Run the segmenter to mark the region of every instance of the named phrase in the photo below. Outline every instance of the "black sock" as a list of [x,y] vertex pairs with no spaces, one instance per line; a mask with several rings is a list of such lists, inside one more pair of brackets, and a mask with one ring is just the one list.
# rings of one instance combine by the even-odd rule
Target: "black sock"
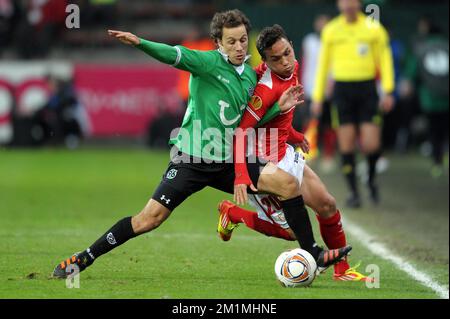
[[119,221],[113,226],[102,236],[85,251],[90,256],[92,263],[93,260],[126,242],[128,240],[136,236],[133,230],[131,222],[131,217],[126,217]]
[[357,187],[356,184],[355,163],[355,154],[353,153],[345,153],[347,154],[342,154],[342,171],[346,179],[348,186],[353,194],[358,195]]
[[318,256],[320,252],[320,247],[316,243],[314,237],[312,228],[307,209],[306,208],[302,196],[299,196],[288,200],[280,201],[282,207],[284,211],[286,220],[292,230],[296,236],[298,242],[301,248],[311,253],[313,257],[317,260]]
[[377,151],[373,153],[367,155],[368,169],[368,183],[370,186],[374,186],[376,173],[376,165],[378,160],[380,156],[381,155],[379,151]]

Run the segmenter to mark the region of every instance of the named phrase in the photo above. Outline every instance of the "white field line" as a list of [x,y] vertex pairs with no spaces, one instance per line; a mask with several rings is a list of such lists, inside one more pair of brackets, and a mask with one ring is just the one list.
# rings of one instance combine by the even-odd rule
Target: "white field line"
[[392,263],[400,270],[404,272],[427,288],[432,289],[440,298],[449,299],[449,288],[440,284],[435,281],[427,274],[421,271],[420,271],[403,258],[397,255],[381,243],[377,242],[374,237],[358,226],[350,222],[346,219],[343,223],[344,229],[351,235],[361,244],[367,248],[373,254]]

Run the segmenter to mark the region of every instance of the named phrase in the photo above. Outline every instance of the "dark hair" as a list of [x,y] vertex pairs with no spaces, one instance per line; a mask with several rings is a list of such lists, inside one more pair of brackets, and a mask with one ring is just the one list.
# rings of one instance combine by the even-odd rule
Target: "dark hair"
[[214,41],[221,40],[223,35],[223,28],[232,28],[237,27],[241,25],[245,26],[247,33],[249,33],[251,29],[251,25],[249,20],[239,9],[237,9],[221,12],[216,13],[213,18],[210,25],[210,36]]
[[257,49],[262,58],[265,59],[265,50],[272,47],[277,41],[283,38],[290,42],[290,41],[283,28],[280,25],[276,24],[274,25],[263,29],[258,36],[256,44]]

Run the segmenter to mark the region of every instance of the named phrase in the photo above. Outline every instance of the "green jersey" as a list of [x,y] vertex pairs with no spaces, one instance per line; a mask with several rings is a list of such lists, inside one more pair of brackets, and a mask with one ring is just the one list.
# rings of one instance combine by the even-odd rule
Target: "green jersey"
[[[240,66],[235,66],[229,63],[227,56],[217,50],[211,51],[203,51],[191,50],[181,46],[174,47],[141,39],[141,43],[138,47],[150,55],[163,62],[191,73],[189,88],[190,93],[186,112],[177,136],[170,139],[169,144],[176,146],[180,151],[195,157],[216,161],[232,160],[232,147],[234,130],[239,124],[241,117],[252,94],[257,81],[256,74],[250,66],[245,63]],[[272,117],[280,111],[277,104],[268,113],[265,117]]]

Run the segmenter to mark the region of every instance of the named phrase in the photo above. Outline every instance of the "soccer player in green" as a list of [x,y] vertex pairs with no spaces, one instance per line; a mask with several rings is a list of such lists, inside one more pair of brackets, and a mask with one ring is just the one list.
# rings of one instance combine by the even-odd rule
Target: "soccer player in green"
[[[63,261],[54,268],[53,277],[66,278],[72,265],[76,265],[80,272],[93,263],[95,259],[136,236],[150,231],[156,228],[170,216],[171,212],[192,194],[208,186],[233,194],[235,177],[232,152],[233,132],[237,126],[256,85],[256,74],[246,62],[250,22],[239,9],[215,14],[211,24],[211,35],[218,46],[218,50],[208,51],[194,51],[181,46],[171,46],[141,39],[130,32],[108,30],[109,34],[126,44],[134,46],[160,61],[191,73],[188,106],[178,135],[169,141],[172,146],[171,160],[160,184],[143,210],[133,217],[126,217],[119,221],[87,249]],[[274,165],[273,174],[262,175],[262,182],[258,183],[259,191],[279,195],[284,211],[290,211],[294,214],[300,207],[304,207],[298,182],[295,178]],[[274,116],[299,104],[302,93],[299,86],[294,86],[286,91],[275,106],[269,111],[268,118]],[[312,240],[312,230],[299,239],[301,247],[311,252],[316,259],[323,261],[326,251],[320,248]],[[328,266],[336,262],[347,254],[349,249],[336,250],[336,258],[321,263]],[[300,218],[309,220],[308,214],[303,214]]]

